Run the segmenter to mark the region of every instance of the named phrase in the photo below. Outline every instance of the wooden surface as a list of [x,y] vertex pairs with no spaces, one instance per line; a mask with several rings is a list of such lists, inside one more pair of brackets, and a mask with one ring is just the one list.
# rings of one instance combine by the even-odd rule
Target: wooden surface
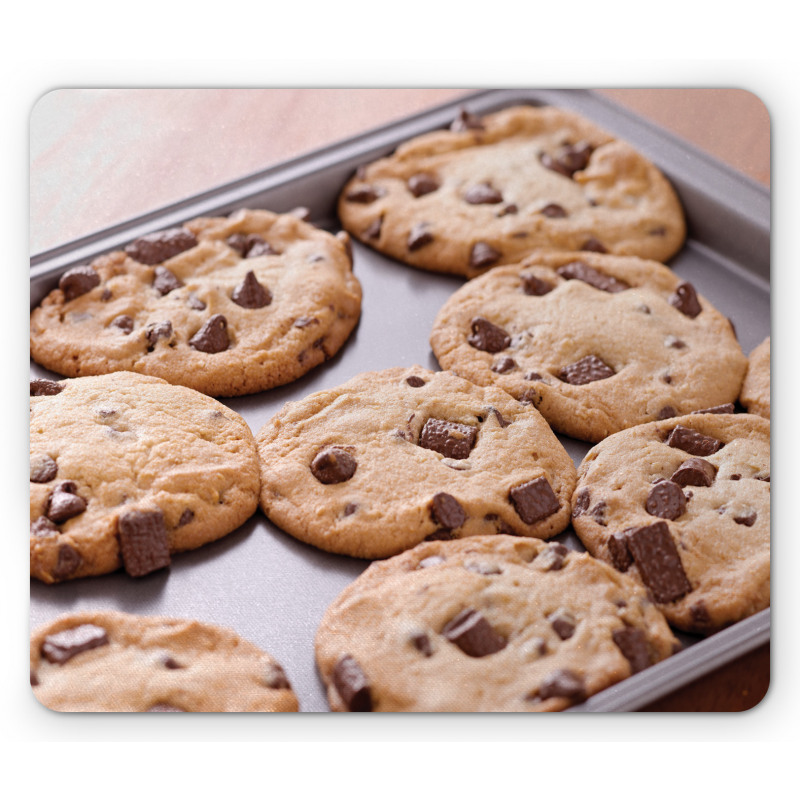
[[[58,90],[42,97],[31,112],[30,247],[34,254],[307,152],[470,93],[464,89],[269,89],[115,90]],[[756,96],[738,89],[599,89],[599,93],[655,123],[765,185],[770,185],[770,124],[768,111]],[[769,687],[770,657],[768,644],[649,706],[645,711],[739,711],[756,706]]]

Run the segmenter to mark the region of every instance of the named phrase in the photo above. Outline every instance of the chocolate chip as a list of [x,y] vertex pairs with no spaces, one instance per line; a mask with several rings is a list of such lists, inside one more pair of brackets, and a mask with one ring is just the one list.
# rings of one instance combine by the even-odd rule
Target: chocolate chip
[[30,523],[30,536],[43,537],[57,535],[59,531],[58,527],[45,516],[41,516]]
[[700,456],[707,456],[716,452],[723,446],[722,442],[710,436],[703,435],[696,431],[681,425],[677,425],[669,434],[665,443],[671,447],[683,450],[691,455]]
[[426,657],[430,657],[433,653],[433,650],[430,639],[427,634],[423,633],[411,635],[410,641],[413,646]]
[[452,496],[446,493],[441,492],[434,495],[432,503],[431,514],[434,521],[443,528],[447,530],[452,530],[461,526],[466,521],[467,516],[459,502]]
[[146,710],[149,712],[184,712],[184,709],[179,708],[175,706],[165,703],[157,703]]
[[267,306],[272,302],[272,295],[270,291],[262,286],[257,280],[254,272],[250,270],[246,274],[242,282],[235,287],[231,296],[232,301],[241,307],[248,309],[255,309]]
[[627,533],[627,545],[642,578],[658,603],[669,603],[679,599],[693,590],[684,571],[680,557],[666,522],[660,521],[651,525],[634,528]]
[[607,509],[607,503],[603,500],[599,500],[590,510],[590,490],[584,486],[578,493],[574,502],[572,512],[572,517],[574,518],[585,515],[590,516],[599,524],[604,526],[606,525],[605,516]]
[[380,239],[383,221],[383,216],[374,219],[363,232],[364,238],[374,240]]
[[546,153],[540,154],[540,160],[544,167],[571,178],[575,172],[584,169],[588,164],[593,148],[588,142],[580,142],[576,144],[567,144],[558,149],[553,157]]
[[450,126],[450,130],[454,132],[463,132],[471,130],[484,130],[482,119],[478,116],[469,112],[465,109],[460,109],[459,114]]
[[70,545],[65,543],[59,546],[56,565],[53,571],[53,577],[58,580],[62,580],[71,577],[83,563],[81,555]]
[[197,239],[191,232],[184,228],[180,227],[165,230],[146,235],[136,240],[125,247],[126,254],[135,260],[146,265],[154,265],[165,261],[197,245]]
[[566,218],[568,215],[567,211],[561,206],[555,203],[550,203],[541,208],[539,212],[544,216],[550,218]]
[[520,518],[527,524],[533,524],[550,516],[559,510],[560,504],[546,477],[542,476],[515,487],[510,490],[509,494],[510,500]]
[[669,302],[682,313],[690,318],[694,318],[700,314],[702,310],[694,287],[689,283],[683,282],[676,288],[675,293],[670,296]]
[[477,658],[490,655],[503,649],[507,643],[505,638],[497,633],[491,625],[479,611],[470,608],[466,608],[449,621],[444,627],[441,632],[446,639],[459,647],[466,655]]
[[238,232],[229,236],[226,240],[228,246],[237,251],[242,256],[244,256],[247,244],[247,237],[244,233]]
[[577,622],[573,614],[564,608],[559,608],[547,617],[553,629],[562,640],[566,640],[572,637],[575,631]]
[[34,483],[46,483],[52,480],[56,477],[58,471],[58,467],[55,461],[47,455],[43,455],[32,459],[30,463],[30,481]]
[[153,287],[163,296],[184,285],[182,281],[171,271],[165,267],[161,266],[156,266],[154,273],[154,278]]
[[183,669],[184,667],[171,656],[167,656],[162,659],[162,664],[166,669],[173,670]]
[[348,710],[353,712],[372,711],[373,707],[369,682],[359,663],[351,655],[344,655],[339,659],[334,668],[332,676],[333,684]]
[[603,253],[608,253],[607,249],[597,238],[591,237],[579,248],[584,251]]
[[503,329],[484,318],[480,317],[476,317],[471,320],[470,324],[471,332],[467,339],[467,341],[472,347],[486,352],[493,353],[499,352],[507,348],[511,342],[511,338],[507,332]]
[[413,388],[419,388],[425,385],[426,381],[418,376],[413,375],[406,378],[406,383]]
[[686,511],[686,499],[680,486],[670,480],[663,480],[652,487],[648,495],[645,505],[646,511],[651,515],[665,519],[674,520],[681,516]]
[[227,331],[227,320],[222,314],[216,314],[209,318],[206,322],[189,341],[190,346],[199,351],[212,354],[227,350],[230,345],[230,340]]
[[630,627],[618,628],[612,632],[612,639],[630,664],[632,673],[635,674],[645,669],[651,665],[651,660],[648,648],[646,635],[640,628]]
[[63,384],[47,379],[30,379],[30,396],[51,396],[59,394],[64,388]]
[[439,187],[439,183],[435,177],[427,173],[418,173],[411,176],[408,180],[407,184],[410,191],[416,198],[436,191]]
[[677,337],[673,335],[668,335],[664,340],[664,345],[676,349],[682,349],[686,348],[686,343]]
[[345,517],[349,516],[355,513],[358,509],[358,505],[354,503],[348,503],[345,507],[343,513]]
[[550,543],[538,556],[535,561],[536,567],[545,571],[557,571],[563,568],[564,563],[569,551],[567,547],[560,543]]
[[153,323],[148,325],[145,332],[145,336],[149,351],[153,350],[160,338],[166,339],[168,343],[172,339],[173,333],[173,329],[170,320],[158,323]]
[[60,524],[84,512],[87,506],[86,501],[75,493],[77,488],[73,481],[65,481],[55,487],[48,499],[46,516],[53,522]]
[[267,687],[274,690],[291,689],[291,685],[282,667],[276,663],[271,663],[266,666],[264,674],[264,682]]
[[99,626],[87,623],[52,634],[46,637],[41,647],[41,654],[51,663],[62,665],[80,653],[105,645],[109,642],[106,630]]
[[514,359],[504,355],[491,366],[491,371],[500,374],[506,373],[514,369],[517,365]]
[[554,286],[532,274],[524,274],[520,276],[522,283],[522,288],[524,293],[533,296],[542,296],[552,291]]
[[731,414],[735,413],[735,407],[733,403],[728,403],[691,412],[693,414]]
[[420,222],[413,226],[409,234],[407,242],[407,247],[410,252],[416,251],[426,245],[433,241],[434,237],[429,228],[428,223]]
[[206,303],[199,298],[195,294],[190,294],[187,298],[187,305],[191,308],[195,310],[203,310],[207,307]]
[[497,211],[497,216],[500,217],[517,214],[519,210],[517,204],[512,203],[505,206]]
[[182,513],[180,518],[178,522],[178,527],[184,526],[190,523],[194,519],[195,515],[192,509],[186,508]]
[[607,542],[608,555],[613,566],[620,572],[625,572],[633,562],[632,556],[628,548],[628,543],[627,536],[628,530],[619,533],[615,533],[610,536]]
[[255,234],[251,234],[246,237],[244,257],[248,259],[268,255],[277,255],[278,253],[268,242],[261,237]]
[[433,418],[429,418],[424,425],[420,435],[419,446],[439,453],[447,458],[458,459],[463,459],[468,457],[474,444],[477,433],[477,427]]
[[120,545],[120,553],[125,571],[133,577],[139,577],[170,565],[170,555],[167,535],[163,513],[159,510],[154,511],[129,511],[119,517],[117,526]]
[[738,514],[733,517],[735,523],[743,525],[750,527],[754,524],[757,518],[757,513],[754,511],[749,511]]
[[370,186],[364,186],[349,191],[346,197],[346,201],[362,204],[370,204],[383,195],[383,191],[376,187]]
[[65,301],[70,301],[88,292],[92,289],[100,284],[100,277],[93,267],[85,265],[73,268],[65,272],[61,277],[58,284],[64,295]]
[[677,417],[678,413],[674,407],[668,405],[661,408],[656,416],[656,420],[662,420]]
[[317,453],[310,465],[311,472],[318,481],[324,484],[335,484],[349,480],[354,474],[357,468],[357,461],[350,453],[340,447],[330,446]]
[[604,292],[613,293],[618,293],[630,288],[629,284],[613,277],[605,274],[581,261],[574,261],[559,267],[556,272],[566,280],[577,279]]
[[559,371],[559,376],[564,382],[576,385],[584,385],[599,380],[609,378],[615,374],[614,370],[610,367],[598,357],[594,355],[589,355],[577,361],[564,367]]
[[704,601],[701,599],[690,606],[689,611],[694,622],[702,626],[706,626],[710,624],[711,618],[707,607]]
[[40,682],[39,681],[37,674],[32,670],[30,670],[30,685],[33,687],[38,686]]
[[587,695],[583,679],[576,673],[569,669],[559,669],[549,674],[542,682],[535,694],[541,700],[557,697],[575,700],[583,699]]
[[500,411],[493,407],[489,407],[489,412],[493,414],[502,428],[508,427],[512,423],[504,418]]
[[502,256],[501,252],[486,242],[476,242],[471,249],[469,260],[469,266],[474,269],[481,269],[489,267],[495,264]]
[[694,457],[682,463],[678,469],[674,472],[669,480],[680,486],[711,486],[714,481],[717,469],[713,464],[701,458]]
[[109,323],[109,327],[114,327],[119,329],[126,335],[130,334],[133,330],[134,326],[134,321],[129,315],[120,315],[116,317]]
[[464,193],[463,198],[467,203],[476,205],[479,204],[495,204],[503,202],[502,194],[488,183],[481,183],[472,186]]

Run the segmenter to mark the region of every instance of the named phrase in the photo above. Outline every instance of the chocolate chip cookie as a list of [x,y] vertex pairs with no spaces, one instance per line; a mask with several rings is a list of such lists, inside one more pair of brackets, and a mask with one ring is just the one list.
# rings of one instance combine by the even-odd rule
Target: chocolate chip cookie
[[255,440],[244,419],[217,401],[188,388],[171,385],[162,379],[125,372],[56,381],[36,379],[30,385],[30,574],[47,584],[122,569],[136,578],[169,566],[171,553],[195,548],[235,530],[255,512],[258,503],[259,471]]
[[353,274],[349,237],[344,232],[338,237],[316,228],[292,214],[280,215],[261,210],[242,210],[224,218],[201,218],[137,239],[125,248],[64,272],[55,288],[31,314],[30,337],[31,356],[40,364],[68,378],[124,370],[156,376],[216,396],[233,396],[257,392],[293,381],[338,352],[359,320],[361,299],[361,286]]
[[514,263],[536,249],[583,250],[638,256],[664,262],[680,249],[686,235],[682,207],[670,183],[656,167],[627,144],[575,114],[551,107],[519,106],[481,117],[462,112],[450,128],[425,134],[401,145],[392,155],[360,168],[341,193],[338,206],[341,223],[353,236],[382,253],[418,268],[473,277],[496,265]]
[[568,523],[576,467],[539,412],[495,387],[481,388],[447,372],[434,372],[415,366],[360,374],[341,386],[288,404],[259,431],[257,438],[262,480],[260,506],[274,523],[298,539],[330,552],[371,559],[394,555],[427,539],[452,539],[482,534],[511,533],[545,539],[561,532]]
[[580,466],[578,484],[573,500],[573,526],[589,552],[642,581],[656,603],[675,628],[698,633],[708,633],[767,608],[770,598],[770,421],[751,414],[703,413],[647,424],[613,435],[591,449]]
[[739,402],[751,413],[757,414],[766,418],[770,419],[770,394],[771,358],[771,339],[768,337],[750,353],[747,370],[742,387]]
[[605,254],[543,251],[516,265],[501,266],[465,284],[450,297],[436,317],[429,342],[441,366],[478,384],[499,386],[524,403],[534,404],[557,432],[592,443],[627,427],[732,402],[737,399],[747,364],[729,320],[670,269],[653,261]]
[[132,615],[113,611],[88,611],[66,615],[40,627],[32,634],[30,644],[30,677],[34,694],[43,705],[55,711],[86,712],[286,712],[298,710],[298,701],[282,668],[272,657],[231,630],[197,621]]
[[424,543],[396,557],[371,564],[327,609],[316,635],[316,659],[333,711],[556,711],[575,704],[671,655],[679,646],[664,618],[635,581],[589,555],[567,549],[565,545],[507,536],[480,537],[457,541]]

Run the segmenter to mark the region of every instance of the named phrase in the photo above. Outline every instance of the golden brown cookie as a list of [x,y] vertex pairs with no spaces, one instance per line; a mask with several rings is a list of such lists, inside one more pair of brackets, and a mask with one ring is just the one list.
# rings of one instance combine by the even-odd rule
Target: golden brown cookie
[[750,353],[747,372],[745,376],[739,399],[742,405],[750,412],[770,419],[770,413],[771,339],[768,337]]

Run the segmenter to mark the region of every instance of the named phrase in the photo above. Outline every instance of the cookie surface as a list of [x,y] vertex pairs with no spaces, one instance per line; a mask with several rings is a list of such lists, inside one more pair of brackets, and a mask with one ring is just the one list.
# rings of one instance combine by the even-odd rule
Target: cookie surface
[[268,654],[230,630],[217,626],[190,620],[140,616],[111,611],[88,611],[63,616],[38,628],[31,636],[30,653],[31,684],[36,698],[46,707],[56,711],[123,712],[172,711],[207,712],[285,712],[298,710],[298,702],[282,667]]
[[523,402],[532,403],[559,433],[592,442],[634,425],[732,402],[737,399],[747,364],[729,321],[668,268],[653,261],[591,253],[539,252],[517,265],[498,267],[459,288],[437,314],[429,342],[441,366],[481,385],[497,385]]
[[767,420],[751,414],[695,414],[636,427],[608,438],[590,450],[579,468],[579,481],[573,500],[573,527],[590,553],[641,579],[671,624],[683,630],[706,634],[770,606],[770,425]]
[[257,438],[262,480],[260,506],[274,523],[297,538],[322,549],[361,558],[383,558],[413,546],[428,537],[451,538],[506,532],[545,539],[558,533],[568,524],[576,471],[571,459],[539,413],[495,388],[480,388],[451,374],[414,367],[363,373],[336,388],[288,404],[259,431]]
[[123,370],[152,375],[216,396],[233,396],[257,392],[293,381],[340,350],[360,316],[361,288],[353,274],[348,235],[337,237],[307,224],[293,214],[279,215],[264,210],[242,210],[224,218],[197,218],[182,226],[140,238],[125,248],[65,272],[56,288],[31,315],[31,356],[40,364],[68,378]]
[[683,210],[671,185],[655,166],[629,146],[575,114],[554,107],[512,107],[480,118],[463,114],[450,129],[431,132],[403,144],[392,155],[360,168],[341,193],[338,208],[343,227],[366,245],[418,268],[472,277],[496,265],[514,263],[536,249],[591,250],[665,261],[678,251],[686,237]]
[[147,376],[121,372],[109,375],[55,381],[31,380],[30,424],[30,575],[48,583],[106,573],[122,568],[134,577],[168,566],[171,553],[195,548],[235,530],[257,510],[259,473],[255,442],[249,427],[239,415],[206,395]]
[[748,368],[744,379],[739,400],[748,412],[770,419],[771,338],[767,337],[764,341],[755,348],[750,354],[748,362]]
[[426,542],[399,556],[370,565],[327,609],[316,635],[316,659],[333,711],[556,711],[578,702],[674,653],[678,643],[665,620],[635,582],[587,554],[568,550],[564,545],[508,536],[490,536],[447,542]]

